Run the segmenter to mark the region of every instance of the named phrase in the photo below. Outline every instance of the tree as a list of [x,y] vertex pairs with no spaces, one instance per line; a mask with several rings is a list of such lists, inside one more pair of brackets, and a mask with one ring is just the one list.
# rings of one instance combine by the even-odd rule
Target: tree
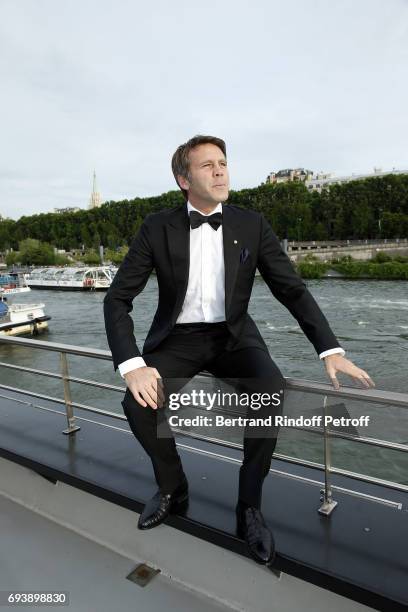
[[19,243],[20,259],[21,264],[26,265],[51,265],[55,263],[55,253],[53,247],[48,243],[41,243],[39,240],[27,238]]

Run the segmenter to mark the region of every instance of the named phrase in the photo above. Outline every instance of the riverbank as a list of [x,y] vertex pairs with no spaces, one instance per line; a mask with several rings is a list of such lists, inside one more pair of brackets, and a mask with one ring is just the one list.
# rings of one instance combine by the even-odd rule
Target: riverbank
[[359,261],[353,260],[350,256],[328,262],[323,262],[316,260],[312,255],[306,262],[305,260],[296,264],[296,270],[302,278],[309,279],[339,278],[344,279],[366,279],[389,280],[408,280],[408,257],[400,256],[392,257],[380,252],[375,259],[367,261]]

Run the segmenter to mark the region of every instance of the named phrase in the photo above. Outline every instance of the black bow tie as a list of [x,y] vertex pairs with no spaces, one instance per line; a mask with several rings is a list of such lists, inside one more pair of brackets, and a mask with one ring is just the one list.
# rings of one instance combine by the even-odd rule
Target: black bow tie
[[195,211],[191,211],[189,216],[191,229],[195,229],[199,227],[204,223],[209,223],[214,230],[217,230],[220,225],[222,225],[222,213],[220,212],[216,213],[206,216],[199,213]]

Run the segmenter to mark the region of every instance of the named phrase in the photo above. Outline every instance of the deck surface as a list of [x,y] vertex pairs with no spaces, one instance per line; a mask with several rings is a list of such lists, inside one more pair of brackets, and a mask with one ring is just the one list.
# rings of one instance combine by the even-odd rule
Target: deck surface
[[[56,523],[0,495],[0,520],[2,525],[0,590],[9,591],[12,584],[14,591],[66,592],[70,602],[67,607],[47,605],[46,610],[61,611],[68,609],[77,612],[102,612],[143,610],[147,612],[156,612],[160,610],[176,610],[180,612],[229,612],[230,608],[184,588],[167,577],[159,574],[144,588],[125,578],[135,569],[135,562]],[[1,609],[12,610],[16,607],[3,605]],[[33,610],[42,609],[34,606],[28,606]],[[56,555],[55,550],[64,552]],[[14,554],[6,554],[12,550]]]

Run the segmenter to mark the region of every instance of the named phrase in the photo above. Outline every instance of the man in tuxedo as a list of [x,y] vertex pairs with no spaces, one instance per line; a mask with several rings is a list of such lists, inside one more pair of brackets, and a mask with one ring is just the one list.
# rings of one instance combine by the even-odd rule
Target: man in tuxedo
[[[335,388],[339,388],[336,372],[346,373],[366,387],[375,386],[369,375],[346,358],[324,315],[281,247],[277,237],[261,213],[226,204],[229,192],[229,174],[224,140],[209,136],[196,136],[177,148],[172,160],[172,171],[186,201],[181,207],[147,215],[113,281],[104,301],[105,322],[108,342],[112,352],[114,366],[126,380],[127,389],[122,404],[131,429],[151,459],[158,487],[157,493],[146,505],[139,519],[138,528],[147,529],[160,525],[170,513],[183,509],[188,501],[188,485],[173,436],[163,415],[164,395],[162,381],[192,378],[203,369],[220,378],[238,378],[241,382],[259,380],[258,391],[283,394],[285,381],[247,310],[257,267],[274,296],[291,312],[325,364],[327,373]],[[239,475],[239,491],[236,509],[238,534],[246,541],[252,556],[260,563],[270,563],[274,557],[274,540],[261,512],[261,496],[263,480],[269,471],[276,440],[277,428],[252,435],[246,428],[244,438],[244,456]],[[153,268],[156,272],[159,292],[158,306],[141,354],[135,340],[131,312],[133,299],[144,289]],[[270,405],[255,416],[278,413]],[[166,431],[168,435],[158,435],[158,425]]]

